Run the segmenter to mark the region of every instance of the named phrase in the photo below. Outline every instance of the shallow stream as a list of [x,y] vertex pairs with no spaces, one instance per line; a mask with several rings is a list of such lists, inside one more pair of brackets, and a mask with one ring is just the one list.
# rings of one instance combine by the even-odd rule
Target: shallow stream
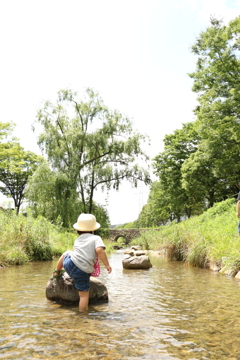
[[151,257],[153,267],[149,270],[123,270],[122,265],[123,252],[119,251],[108,257],[114,270],[109,276],[103,268],[100,278],[107,286],[109,293],[109,303],[91,306],[88,314],[79,314],[77,306],[65,306],[49,301],[45,297],[45,288],[56,262],[34,263],[18,267],[11,267],[0,270],[1,281],[0,296],[0,359],[87,359],[125,360],[140,359],[155,359],[160,360],[189,359],[240,360],[240,281],[206,270],[188,267],[180,262],[171,262],[159,257]]

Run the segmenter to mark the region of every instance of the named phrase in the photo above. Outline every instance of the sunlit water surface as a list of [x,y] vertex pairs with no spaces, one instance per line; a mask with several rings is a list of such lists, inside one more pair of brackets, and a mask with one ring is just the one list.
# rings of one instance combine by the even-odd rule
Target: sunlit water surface
[[122,251],[108,256],[114,271],[109,276],[103,268],[100,278],[107,286],[109,293],[109,303],[91,306],[88,314],[79,314],[77,306],[66,306],[49,301],[45,297],[45,288],[56,262],[36,263],[18,267],[12,267],[0,270],[1,279],[0,300],[0,359],[110,359],[160,359],[164,360],[183,359],[194,359],[236,360],[240,359],[240,312],[239,307],[240,281],[210,271],[187,267],[179,262],[170,262],[163,258],[151,257],[153,267],[149,270],[122,270]]

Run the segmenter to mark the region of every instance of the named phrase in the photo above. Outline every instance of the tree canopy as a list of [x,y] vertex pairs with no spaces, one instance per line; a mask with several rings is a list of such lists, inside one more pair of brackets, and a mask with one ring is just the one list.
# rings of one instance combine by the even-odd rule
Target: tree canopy
[[[48,163],[45,159],[38,167],[32,176],[29,178],[25,194],[28,201],[28,206],[31,210],[34,216],[36,217],[40,215],[43,216],[55,224],[61,223],[64,227],[69,227],[74,222],[75,222],[80,213],[84,211],[83,206],[79,198],[77,193],[73,191],[69,192],[69,179],[62,173],[55,172],[51,170]],[[101,225],[103,227],[109,228],[110,222],[109,217],[105,208],[102,206],[93,202],[93,211]]]
[[[179,221],[184,217],[191,217],[195,204],[195,202],[188,195],[186,191],[182,186],[182,167],[186,159],[197,150],[199,138],[194,126],[194,123],[186,123],[181,130],[175,130],[173,134],[164,136],[164,151],[158,155],[153,160],[153,166],[160,182],[159,186],[152,187],[152,191],[156,192],[156,189],[161,197],[161,200],[159,198],[161,211],[159,210],[162,215],[159,219],[160,223],[162,216],[162,220],[169,221],[175,220]],[[150,192],[150,203],[154,201],[156,209],[157,198]]]
[[29,176],[33,174],[42,158],[30,151],[26,151],[21,147],[16,138],[9,139],[13,129],[14,124],[10,123],[0,123],[0,182],[3,184],[0,187],[0,192],[5,195],[13,198],[15,207],[18,213],[24,197],[25,190]]
[[56,103],[46,102],[43,108],[39,110],[37,120],[41,125],[43,130],[39,136],[38,143],[41,149],[46,153],[50,166],[56,177],[55,183],[58,188],[64,180],[64,195],[70,199],[77,196],[82,205],[82,211],[92,213],[94,206],[94,193],[98,187],[103,191],[107,191],[113,188],[117,190],[124,178],[136,186],[140,180],[146,184],[150,183],[149,171],[138,164],[139,160],[143,163],[147,162],[148,158],[142,149],[142,144],[148,138],[134,130],[133,125],[129,118],[116,110],[110,110],[103,102],[99,94],[87,88],[84,100],[79,100],[76,93],[70,90],[63,90],[59,91]]
[[209,20],[211,25],[206,31],[202,32],[192,47],[192,52],[198,56],[196,71],[189,75],[194,81],[193,89],[198,95],[199,106],[196,107],[195,113],[197,117],[196,123],[202,139],[199,146],[200,150],[204,155],[205,160],[211,163],[213,176],[225,185],[229,190],[228,195],[235,192],[240,185],[239,147],[240,143],[240,50],[239,42],[240,25],[240,17],[238,17],[225,26],[222,21],[212,18]]
[[191,123],[183,125],[182,129],[164,137],[164,150],[153,159],[153,165],[159,180],[151,189],[147,208],[143,210],[149,214],[155,206],[155,216],[158,212],[158,222],[165,217],[169,221],[181,219],[200,212],[218,202],[233,196],[239,191],[240,185],[240,100],[240,16],[233,20],[226,26],[223,22],[212,17],[210,21],[210,26],[198,36],[195,43],[192,47],[192,51],[197,57],[196,70],[189,75],[194,80],[193,91],[197,93],[198,104],[194,112],[196,119]]

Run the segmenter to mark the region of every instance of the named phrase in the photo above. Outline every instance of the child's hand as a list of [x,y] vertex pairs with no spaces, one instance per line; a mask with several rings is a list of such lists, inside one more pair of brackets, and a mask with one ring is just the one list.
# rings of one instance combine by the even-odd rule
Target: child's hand
[[108,272],[109,275],[112,271],[112,269],[110,265],[109,265],[107,266],[106,267],[106,268]]

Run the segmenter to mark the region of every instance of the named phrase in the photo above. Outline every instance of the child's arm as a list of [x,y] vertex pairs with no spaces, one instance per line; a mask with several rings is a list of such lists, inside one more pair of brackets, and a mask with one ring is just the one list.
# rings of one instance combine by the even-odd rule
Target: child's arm
[[103,248],[104,247],[97,247],[96,249],[96,253],[97,255],[103,263],[109,274],[111,273],[112,269],[110,265],[109,264],[107,256]]
[[237,212],[238,219],[239,217],[240,219],[240,201],[238,201],[237,204],[236,208]]

